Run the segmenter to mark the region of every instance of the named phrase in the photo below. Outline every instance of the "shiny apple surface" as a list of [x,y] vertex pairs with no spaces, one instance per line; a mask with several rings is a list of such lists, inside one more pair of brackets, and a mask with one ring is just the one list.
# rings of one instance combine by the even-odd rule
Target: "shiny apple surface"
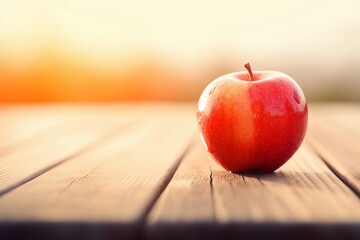
[[248,74],[244,71],[225,75],[216,79],[208,85],[200,97],[197,115],[202,139],[204,144],[216,161],[229,171],[238,173],[251,172],[270,172],[274,171],[286,162],[296,151],[300,146],[306,133],[308,114],[308,109],[305,97],[301,89],[293,79],[284,73],[270,71],[266,72],[254,72],[254,81],[250,81]]

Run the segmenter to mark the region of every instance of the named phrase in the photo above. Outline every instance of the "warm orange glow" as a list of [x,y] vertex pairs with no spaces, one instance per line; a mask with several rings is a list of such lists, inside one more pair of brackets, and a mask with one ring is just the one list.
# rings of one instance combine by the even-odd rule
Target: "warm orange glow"
[[[157,100],[196,100],[205,86],[216,77],[229,72],[242,70],[241,63],[249,61],[259,70],[278,70],[287,73],[296,79],[302,86],[309,99],[326,96],[355,99],[360,96],[360,86],[356,76],[360,75],[360,69],[356,67],[360,59],[357,29],[360,20],[357,8],[357,0],[352,0],[343,5],[340,0],[330,4],[326,1],[260,1],[241,1],[231,0],[223,2],[196,1],[186,0],[177,3],[164,0],[145,1],[88,1],[84,0],[72,1],[57,0],[49,1],[36,1],[15,0],[0,2],[0,102],[77,101]],[[343,74],[349,71],[344,66],[351,69],[352,74]],[[308,58],[313,63],[308,67]],[[346,80],[338,78],[346,75]]]
[[108,70],[97,68],[92,65],[82,56],[62,52],[58,52],[56,48],[50,48],[38,55],[38,60],[32,62],[31,66],[22,67],[12,66],[3,61],[0,66],[0,78],[2,81],[2,86],[0,89],[0,101],[5,102],[38,101],[112,101],[121,100],[176,99],[187,98],[181,95],[186,92],[184,88],[180,85],[184,77],[181,73],[174,70],[169,70],[165,63],[158,61],[153,61],[153,56],[144,54],[137,59],[133,59],[133,66],[121,67],[122,58],[117,61],[120,63],[118,69],[115,68]]

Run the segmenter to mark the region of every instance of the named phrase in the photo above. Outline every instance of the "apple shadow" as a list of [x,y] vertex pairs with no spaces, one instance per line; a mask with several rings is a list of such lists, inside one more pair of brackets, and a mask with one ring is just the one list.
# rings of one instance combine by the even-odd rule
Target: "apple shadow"
[[266,186],[267,183],[275,184],[284,185],[291,187],[303,188],[312,189],[320,189],[332,192],[334,192],[337,190],[334,184],[338,179],[334,177],[331,173],[304,172],[298,171],[280,171],[282,170],[271,173],[252,172],[241,174],[235,174],[241,176],[245,178],[249,178],[256,179],[262,183]]

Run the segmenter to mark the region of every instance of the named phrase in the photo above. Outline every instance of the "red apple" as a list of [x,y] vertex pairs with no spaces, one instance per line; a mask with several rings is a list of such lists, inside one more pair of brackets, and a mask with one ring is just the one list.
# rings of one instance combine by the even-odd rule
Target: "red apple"
[[308,109],[305,97],[299,85],[289,76],[283,73],[274,71],[252,71],[248,63],[244,66],[248,71],[237,72],[224,75],[211,82],[204,90],[199,100],[197,116],[203,142],[205,146],[215,159],[219,163],[227,170],[235,173],[258,172],[273,172],[287,161],[296,151],[300,147],[306,132],[307,127]]

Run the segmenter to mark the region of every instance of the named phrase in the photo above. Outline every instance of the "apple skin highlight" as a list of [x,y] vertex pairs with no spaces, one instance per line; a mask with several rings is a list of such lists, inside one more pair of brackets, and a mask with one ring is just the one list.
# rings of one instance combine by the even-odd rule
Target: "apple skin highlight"
[[296,151],[300,146],[304,138],[307,129],[308,111],[305,97],[301,89],[295,81],[287,75],[280,72],[270,71],[253,71],[254,81],[251,81],[248,72],[243,71],[229,74],[217,78],[206,87],[199,100],[197,116],[202,139],[205,146],[217,162],[227,170],[236,173],[259,172],[272,172],[284,164]]

